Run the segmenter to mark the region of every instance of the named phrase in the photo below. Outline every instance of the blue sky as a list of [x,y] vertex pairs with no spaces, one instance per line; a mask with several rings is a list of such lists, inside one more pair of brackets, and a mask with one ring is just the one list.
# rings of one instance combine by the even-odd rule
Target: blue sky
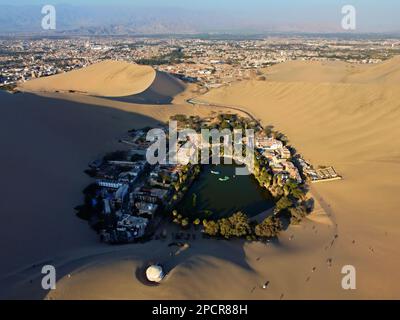
[[91,5],[95,6],[104,5],[110,5],[114,6],[119,5],[135,7],[178,7],[183,9],[212,11],[222,15],[224,14],[233,14],[253,23],[260,25],[278,24],[282,25],[287,24],[306,24],[319,26],[324,24],[329,25],[337,24],[341,17],[340,9],[343,5],[350,4],[355,6],[357,10],[357,18],[361,31],[400,31],[400,0],[199,0],[195,1],[189,0],[13,0],[0,0],[0,4],[27,5],[52,4]]
[[114,5],[118,4],[122,5],[157,6],[164,6],[188,8],[216,9],[232,7],[237,10],[266,9],[273,7],[279,7],[288,9],[293,6],[297,8],[301,7],[310,9],[311,7],[320,8],[326,6],[345,4],[353,4],[374,10],[381,10],[382,7],[389,11],[400,8],[399,0],[203,0],[199,1],[179,0],[46,0],[0,0],[0,4],[15,4],[19,5],[36,4],[47,4],[98,5]]

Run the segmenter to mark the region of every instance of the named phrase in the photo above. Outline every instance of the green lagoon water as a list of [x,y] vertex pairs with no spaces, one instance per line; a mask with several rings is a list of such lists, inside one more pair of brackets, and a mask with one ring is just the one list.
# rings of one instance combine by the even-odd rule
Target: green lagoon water
[[[273,207],[274,203],[272,197],[268,191],[259,187],[258,183],[253,176],[235,176],[235,165],[228,165],[222,164],[220,165],[203,165],[201,173],[198,178],[193,184],[178,207],[178,212],[185,216],[217,219],[224,217],[229,216],[238,211],[242,211],[250,217],[257,215]],[[209,216],[203,214],[206,209],[214,213]],[[228,181],[220,181],[219,178],[229,177]],[[214,174],[210,171],[215,171],[221,173],[218,175]]]

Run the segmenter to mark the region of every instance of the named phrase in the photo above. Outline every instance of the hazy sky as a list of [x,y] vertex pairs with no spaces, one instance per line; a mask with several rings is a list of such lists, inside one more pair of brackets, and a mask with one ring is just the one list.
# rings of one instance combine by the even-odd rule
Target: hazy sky
[[240,15],[243,20],[258,26],[268,26],[272,24],[281,26],[302,24],[310,26],[315,26],[317,31],[319,27],[339,27],[341,18],[341,6],[348,4],[354,5],[357,11],[358,30],[364,32],[374,31],[378,32],[387,31],[400,31],[400,0],[394,0],[200,0],[196,1],[188,0],[86,0],[0,0],[0,4],[26,5],[39,4],[60,4],[83,5],[116,5],[148,7],[176,7],[193,10],[201,10],[212,11],[221,15],[228,14],[236,16]]

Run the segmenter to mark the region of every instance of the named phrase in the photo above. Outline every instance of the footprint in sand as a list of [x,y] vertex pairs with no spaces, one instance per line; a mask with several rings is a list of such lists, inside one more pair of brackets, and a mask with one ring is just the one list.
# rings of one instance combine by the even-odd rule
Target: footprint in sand
[[373,247],[370,247],[369,249],[373,254],[375,252]]

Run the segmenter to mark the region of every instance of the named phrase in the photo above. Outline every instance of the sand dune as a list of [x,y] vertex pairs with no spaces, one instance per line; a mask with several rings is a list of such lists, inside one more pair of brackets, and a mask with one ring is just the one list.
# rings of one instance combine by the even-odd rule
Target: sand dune
[[[184,105],[140,105],[75,94],[50,94],[46,98],[29,95],[3,96],[1,112],[3,147],[11,155],[2,175],[6,181],[15,181],[15,185],[2,187],[1,191],[9,201],[2,202],[1,213],[6,212],[9,222],[0,234],[2,243],[12,243],[1,258],[3,272],[7,277],[1,278],[0,295],[8,297],[42,298],[48,293],[39,290],[40,273],[37,262],[51,260],[60,271],[57,289],[46,297],[58,299],[116,299],[201,299],[321,299],[400,298],[400,265],[398,200],[400,165],[400,143],[397,137],[400,132],[400,94],[394,82],[398,75],[396,59],[374,66],[355,66],[339,63],[310,63],[300,62],[278,65],[266,71],[270,75],[267,81],[245,81],[211,91],[201,98],[218,104],[235,106],[251,113],[265,124],[271,124],[289,136],[295,148],[315,165],[333,165],[344,177],[343,181],[314,185],[312,191],[317,203],[315,213],[300,226],[293,226],[283,233],[276,244],[246,243],[239,241],[216,241],[201,239],[191,242],[191,247],[178,256],[170,256],[169,241],[152,241],[146,244],[110,248],[97,243],[91,230],[71,214],[71,208],[81,201],[80,191],[89,180],[80,172],[93,157],[110,149],[115,136],[132,127],[155,124],[174,113],[205,114],[219,109]],[[167,261],[174,267],[161,287],[146,287],[134,277],[134,271],[149,261]],[[357,291],[346,291],[341,288],[342,266],[355,265],[357,272]],[[27,181],[25,201],[20,201],[19,184],[21,180]],[[49,149],[58,157],[56,162],[45,151]],[[18,234],[12,231],[20,227],[27,232]],[[270,280],[269,287],[264,291],[261,285]],[[53,187],[57,181],[64,181],[58,188]]]
[[338,61],[302,61],[298,60],[276,65],[269,68],[263,69],[269,81],[282,82],[297,82],[326,83],[354,83],[367,84],[365,83],[375,84],[396,85],[400,78],[400,57],[396,57],[377,65],[362,65],[354,64]]
[[179,80],[165,73],[156,71],[152,68],[148,66],[143,66],[120,61],[106,60],[78,70],[52,76],[35,79],[20,84],[19,90],[30,92],[72,92],[89,95],[104,97],[122,98],[119,100],[136,103],[166,103],[172,101],[173,97],[185,89],[184,84]]
[[156,72],[150,67],[137,65],[119,61],[106,60],[78,70],[74,70],[66,73],[31,80],[21,84],[19,89],[24,91],[41,92],[53,92],[57,91],[64,92],[73,91],[85,94],[111,97],[133,95],[144,91],[152,84],[156,76]]
[[156,71],[156,76],[154,80],[151,85],[142,92],[133,95],[111,98],[114,100],[118,101],[134,103],[139,104],[168,104],[172,102],[174,98],[186,90],[186,85],[180,80],[165,72]]
[[[271,124],[287,134],[295,147],[316,165],[333,165],[344,177],[344,181],[313,186],[315,193],[325,201],[333,212],[340,232],[336,250],[334,254],[337,261],[354,265],[359,270],[360,284],[358,292],[367,297],[380,298],[399,298],[399,290],[396,284],[400,279],[400,250],[397,244],[400,239],[400,218],[398,214],[398,194],[400,183],[396,178],[400,173],[400,141],[397,137],[400,133],[400,92],[395,81],[400,75],[398,64],[399,57],[381,64],[372,66],[345,66],[339,63],[339,70],[331,74],[324,74],[332,65],[310,63],[310,74],[307,73],[307,63],[300,63],[290,72],[292,64],[279,66],[272,69],[285,71],[282,75],[278,73],[266,82],[249,81],[216,90],[207,94],[203,99],[218,103],[241,106],[259,118],[266,124]],[[325,83],[314,83],[316,77]]]
[[82,190],[91,180],[83,172],[89,162],[107,152],[122,147],[117,142],[119,137],[130,129],[148,126],[157,127],[159,123],[167,121],[170,116],[178,113],[208,116],[211,110],[203,108],[194,110],[191,106],[173,105],[158,106],[152,105],[137,105],[82,95],[64,94],[49,94],[43,97],[25,93],[13,95],[0,91],[0,146],[6,156],[1,158],[0,175],[9,183],[0,185],[0,193],[8,200],[0,202],[0,215],[3,222],[0,226],[0,241],[3,245],[0,254],[0,298],[9,298],[15,294],[20,297],[35,298],[43,297],[46,292],[38,289],[34,295],[30,295],[31,281],[40,275],[40,265],[47,263],[59,264],[65,259],[76,259],[82,256],[91,256],[99,252],[116,250],[100,243],[97,236],[86,223],[75,216],[74,207],[82,202]]
[[354,73],[350,78],[351,82],[366,83],[375,83],[389,85],[397,85],[400,80],[400,55],[387,61],[377,65],[372,65],[364,66],[364,68],[360,68],[360,71]]
[[267,75],[267,79],[271,81],[292,82],[296,81],[317,83],[326,82],[342,82],[347,73],[353,69],[352,66],[344,62],[301,61],[297,60],[298,61],[290,61],[286,63],[278,64],[269,68],[264,69],[265,74]]

